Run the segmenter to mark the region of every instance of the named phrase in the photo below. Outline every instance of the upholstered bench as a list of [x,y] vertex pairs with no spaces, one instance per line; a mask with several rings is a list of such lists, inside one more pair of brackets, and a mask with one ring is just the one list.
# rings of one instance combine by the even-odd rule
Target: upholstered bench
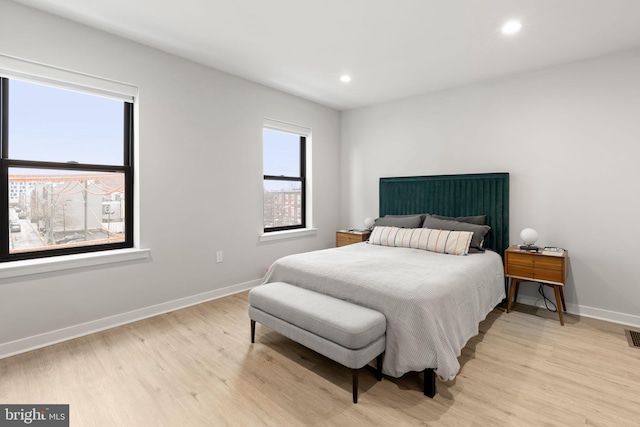
[[251,320],[251,342],[255,343],[255,323],[257,322],[343,365],[352,369],[353,387],[353,402],[357,404],[358,392],[358,371],[373,359],[377,359],[376,378],[381,381],[382,354],[385,349],[386,318],[380,312],[323,294],[281,282],[275,282],[254,287],[249,293],[249,316]]

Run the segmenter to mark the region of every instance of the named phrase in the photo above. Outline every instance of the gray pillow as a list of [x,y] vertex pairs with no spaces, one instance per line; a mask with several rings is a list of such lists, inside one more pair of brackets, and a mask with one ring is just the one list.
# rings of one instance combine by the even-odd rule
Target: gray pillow
[[385,218],[404,218],[411,217],[420,216],[420,225],[416,228],[421,228],[421,226],[422,222],[427,215],[430,215],[426,213],[424,214],[414,214],[394,215],[388,215],[390,214],[385,215]]
[[457,217],[450,217],[438,215],[434,215],[430,215],[434,218],[445,220],[451,220],[455,221],[468,223],[480,225],[486,225],[486,215],[471,216]]
[[381,218],[377,218],[374,222],[374,227],[379,226],[392,226],[402,228],[420,228],[422,225],[423,217],[422,215],[400,216],[391,216],[387,215],[387,216]]
[[474,233],[471,242],[469,252],[484,252],[483,243],[485,237],[492,227],[485,225],[471,224],[471,223],[440,219],[433,216],[428,215],[423,222],[423,228],[447,230],[460,231],[470,231]]

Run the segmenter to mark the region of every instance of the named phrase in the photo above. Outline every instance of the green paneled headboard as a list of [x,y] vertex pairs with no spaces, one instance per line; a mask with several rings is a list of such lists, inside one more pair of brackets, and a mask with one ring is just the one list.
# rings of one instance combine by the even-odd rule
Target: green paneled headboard
[[485,246],[503,256],[505,250],[509,245],[509,173],[486,173],[484,174],[471,174],[380,178],[379,209],[379,216],[428,213],[449,216],[487,215],[487,224],[491,227],[491,231],[485,240]]

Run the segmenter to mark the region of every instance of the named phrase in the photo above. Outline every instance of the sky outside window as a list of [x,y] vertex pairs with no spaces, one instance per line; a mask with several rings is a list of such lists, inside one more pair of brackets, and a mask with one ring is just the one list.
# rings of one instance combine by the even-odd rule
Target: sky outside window
[[267,175],[295,177],[300,176],[300,136],[298,135],[268,129],[264,129],[264,174]]
[[55,162],[67,162],[71,161],[88,164],[100,164],[123,165],[123,102],[115,100],[11,79],[9,83],[9,157],[13,159]]

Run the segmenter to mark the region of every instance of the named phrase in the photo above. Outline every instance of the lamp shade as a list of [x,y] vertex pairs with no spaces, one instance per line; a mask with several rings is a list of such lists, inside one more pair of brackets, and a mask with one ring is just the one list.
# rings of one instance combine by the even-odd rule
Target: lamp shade
[[529,245],[533,245],[537,240],[539,236],[537,231],[531,228],[526,228],[521,231],[520,236],[521,239],[524,244]]
[[374,224],[374,220],[370,217],[366,217],[364,220],[364,224],[366,229],[370,229],[372,228]]

